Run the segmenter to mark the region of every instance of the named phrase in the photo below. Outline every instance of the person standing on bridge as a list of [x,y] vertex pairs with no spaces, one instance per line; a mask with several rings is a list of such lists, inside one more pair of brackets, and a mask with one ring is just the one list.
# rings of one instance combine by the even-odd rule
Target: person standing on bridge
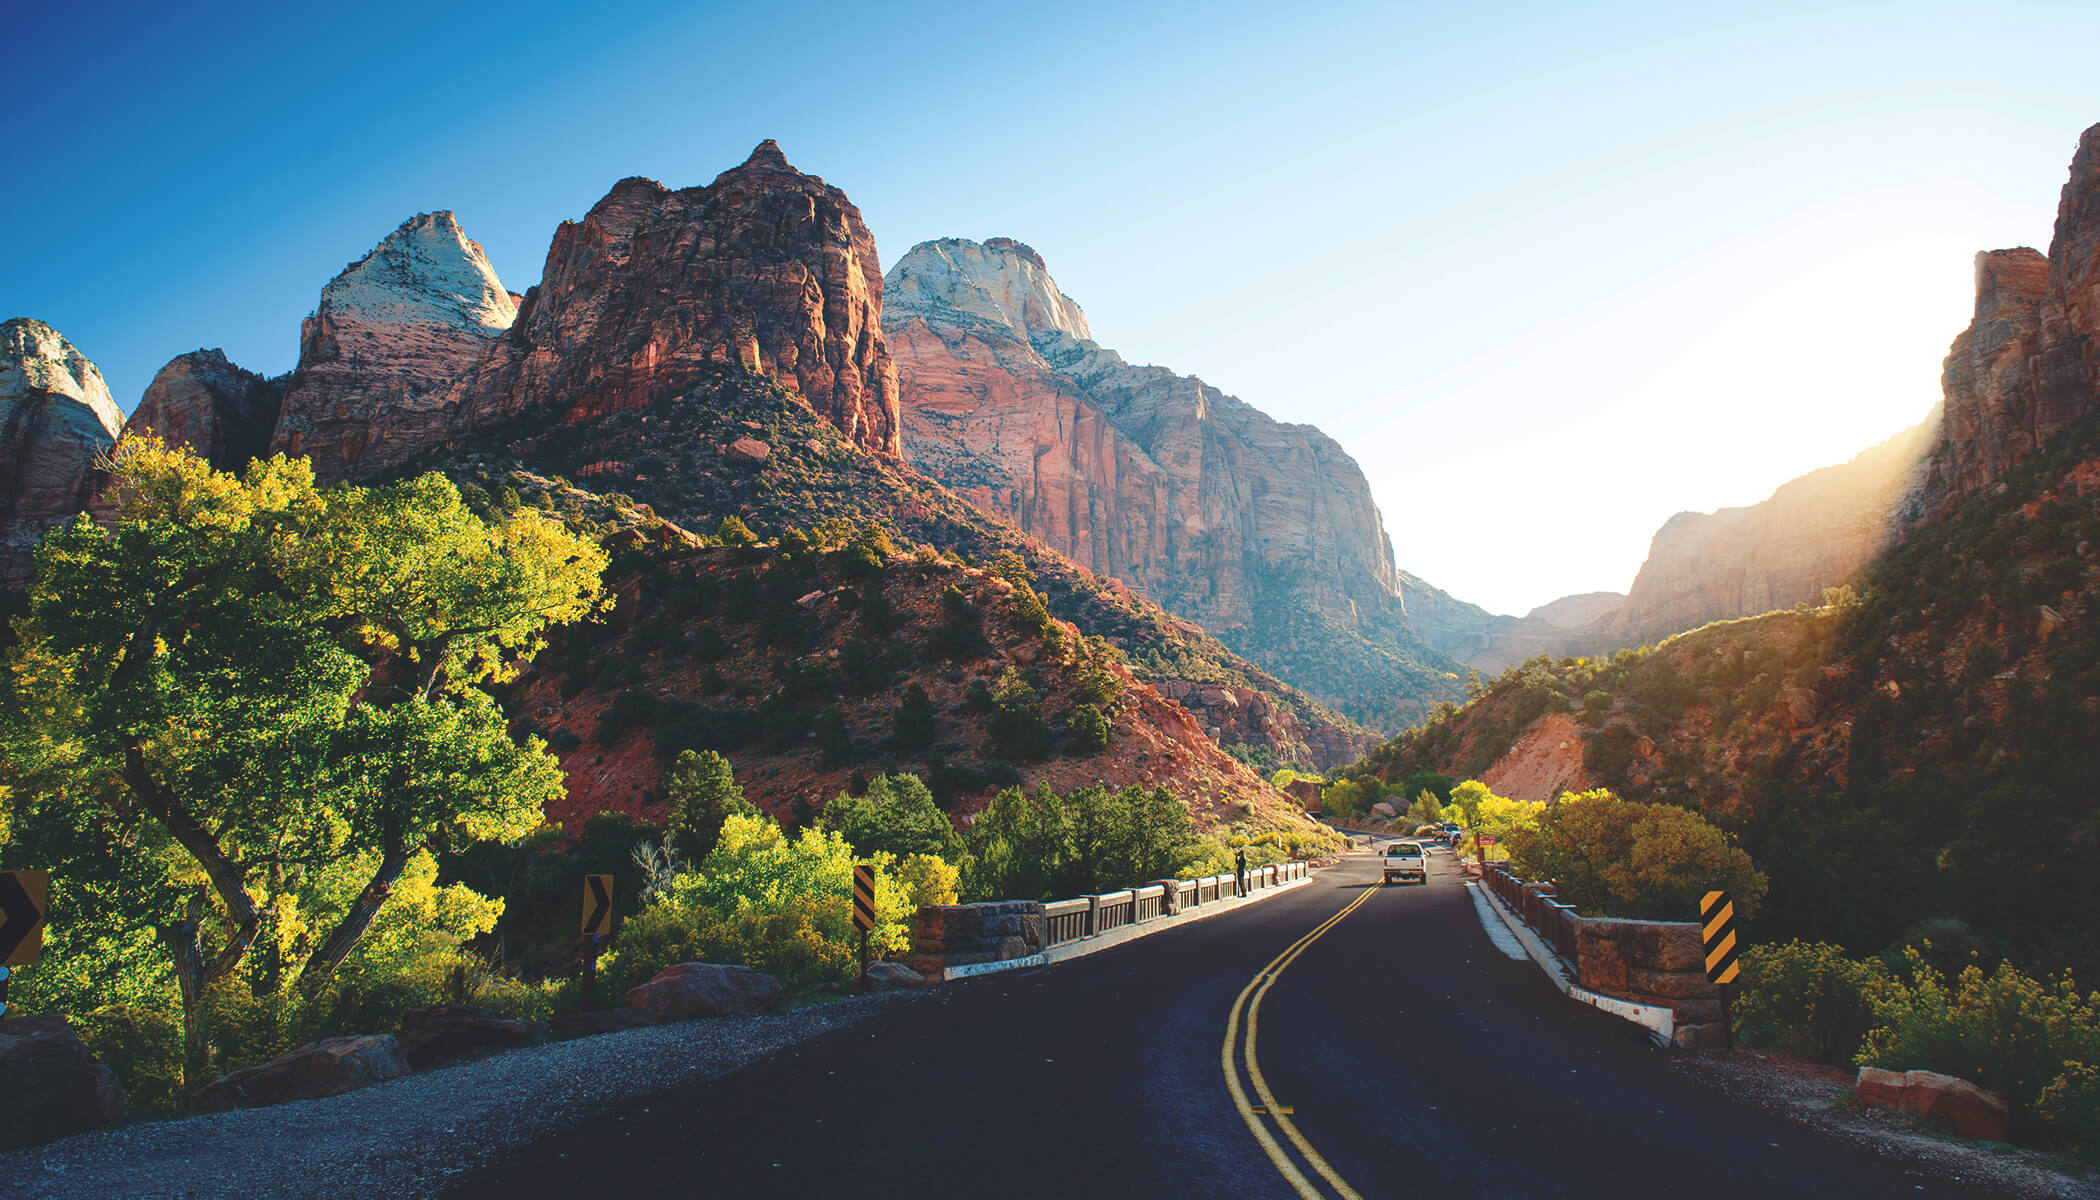
[[1248,893],[1247,870],[1247,858],[1245,848],[1241,847],[1236,850],[1236,894],[1240,897],[1245,897]]

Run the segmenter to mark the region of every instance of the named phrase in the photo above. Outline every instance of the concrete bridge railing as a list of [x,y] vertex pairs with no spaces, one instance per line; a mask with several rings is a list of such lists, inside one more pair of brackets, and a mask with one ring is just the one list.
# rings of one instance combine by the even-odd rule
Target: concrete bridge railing
[[1502,864],[1489,864],[1484,881],[1506,909],[1524,922],[1570,969],[1575,984],[1598,994],[1671,1010],[1671,1040],[1684,1047],[1722,1044],[1720,988],[1705,978],[1701,928],[1697,922],[1667,922],[1584,917],[1571,905],[1558,901],[1553,884],[1524,882]]
[[916,916],[911,967],[935,981],[1036,964],[1084,952],[1091,942],[1109,944],[1165,928],[1187,917],[1216,911],[1310,879],[1309,864],[1294,862],[1249,868],[1246,896],[1241,898],[1234,874],[1220,874],[1193,880],[1159,880],[1128,889],[1049,902],[1003,901],[919,908]]

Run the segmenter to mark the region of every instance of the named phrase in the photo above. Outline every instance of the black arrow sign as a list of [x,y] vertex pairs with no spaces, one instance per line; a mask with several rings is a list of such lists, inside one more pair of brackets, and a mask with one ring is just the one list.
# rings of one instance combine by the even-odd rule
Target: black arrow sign
[[[44,915],[41,902],[47,878],[44,872],[10,872],[0,872],[0,963],[12,965],[34,961],[41,946],[41,938],[34,944],[25,947],[24,943],[34,934],[40,933]],[[33,875],[37,896],[33,898],[23,879],[23,875]]]
[[609,932],[611,899],[609,894],[611,875],[588,875],[586,896],[582,926],[582,932],[587,935],[601,935]]

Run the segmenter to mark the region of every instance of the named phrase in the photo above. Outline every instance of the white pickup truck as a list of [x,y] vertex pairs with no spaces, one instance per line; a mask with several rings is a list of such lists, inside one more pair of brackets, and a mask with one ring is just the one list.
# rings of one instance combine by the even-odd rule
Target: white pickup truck
[[1385,846],[1382,859],[1383,881],[1389,885],[1396,880],[1405,881],[1411,879],[1416,882],[1426,883],[1426,871],[1427,855],[1425,849],[1418,841],[1397,841]]

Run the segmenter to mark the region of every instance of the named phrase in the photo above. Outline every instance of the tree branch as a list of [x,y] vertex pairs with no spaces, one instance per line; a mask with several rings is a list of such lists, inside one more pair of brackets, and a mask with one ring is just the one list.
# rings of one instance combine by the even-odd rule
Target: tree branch
[[124,777],[128,787],[146,809],[200,865],[228,911],[228,946],[201,975],[205,983],[225,975],[238,963],[259,932],[262,916],[245,890],[245,872],[220,847],[215,836],[160,783],[146,763],[143,750],[135,736],[125,735],[122,740],[125,756]]

